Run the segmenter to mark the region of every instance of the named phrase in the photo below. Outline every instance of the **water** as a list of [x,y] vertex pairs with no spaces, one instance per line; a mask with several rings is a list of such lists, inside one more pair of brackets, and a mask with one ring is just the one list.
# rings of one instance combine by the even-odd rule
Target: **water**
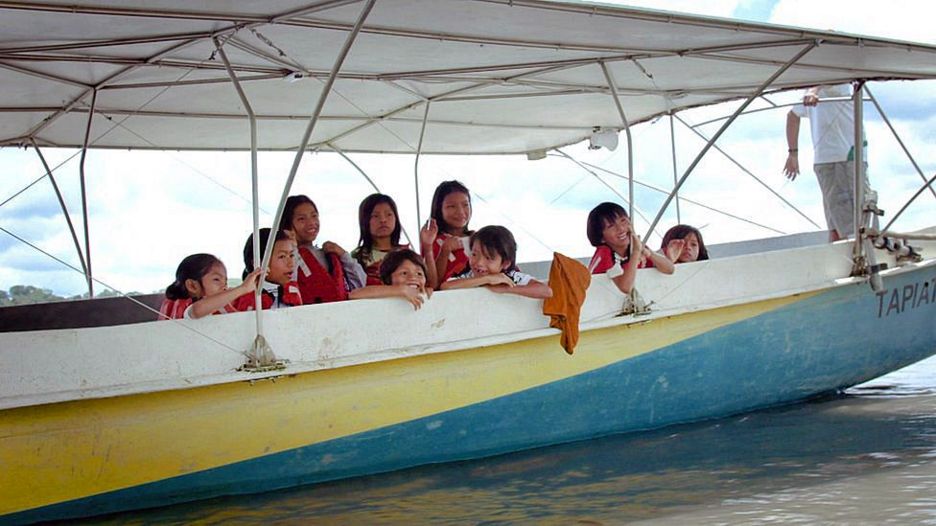
[[936,357],[852,389],[843,396],[718,420],[632,435],[617,436],[462,463],[423,467],[400,472],[251,496],[223,498],[88,520],[95,524],[272,523],[359,524],[569,524],[592,525],[631,523],[652,524],[773,524],[777,523],[936,524]]

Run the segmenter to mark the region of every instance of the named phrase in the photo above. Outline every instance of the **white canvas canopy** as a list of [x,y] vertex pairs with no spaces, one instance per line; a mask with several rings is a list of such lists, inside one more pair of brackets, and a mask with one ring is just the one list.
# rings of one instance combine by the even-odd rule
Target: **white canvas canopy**
[[[631,125],[679,109],[746,97],[782,70],[769,89],[786,89],[853,79],[936,79],[936,47],[881,39],[593,4],[528,0],[377,0],[352,43],[312,135],[309,147],[350,151],[413,153],[422,139],[422,153],[526,153],[578,142],[590,136],[596,127],[621,130],[622,120],[612,92],[619,93],[622,111]],[[250,148],[246,109],[233,86],[215,44],[223,48],[256,115],[260,150],[296,149],[328,77],[366,2],[351,0],[210,1],[152,0],[36,1],[0,3],[0,145],[28,144],[79,147],[84,143],[89,111],[95,106],[89,141],[92,147],[225,150]]]

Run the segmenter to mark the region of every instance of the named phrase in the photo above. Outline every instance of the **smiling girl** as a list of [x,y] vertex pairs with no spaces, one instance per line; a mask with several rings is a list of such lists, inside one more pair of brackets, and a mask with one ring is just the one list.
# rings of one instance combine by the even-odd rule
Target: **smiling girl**
[[636,270],[645,266],[653,266],[663,273],[672,274],[674,270],[673,263],[667,257],[647,249],[634,232],[627,212],[619,205],[609,202],[604,202],[595,207],[589,214],[587,222],[587,238],[596,249],[588,268],[593,275],[607,273],[621,292],[628,293],[632,290],[636,276]]
[[429,265],[434,264],[439,283],[443,283],[454,275],[464,272],[468,268],[469,260],[467,253],[469,237],[473,233],[467,228],[472,214],[470,193],[464,185],[457,180],[441,182],[434,192],[430,214],[431,219],[438,225],[438,234],[433,242],[432,261],[427,261]]
[[427,287],[427,268],[422,258],[411,249],[402,249],[388,253],[381,263],[379,272],[381,284],[371,285],[350,292],[350,299],[364,299],[398,297],[410,302],[417,311],[431,295],[432,289]]
[[326,241],[320,248],[315,243],[320,227],[319,211],[313,201],[305,195],[297,195],[288,197],[279,228],[295,233],[297,246],[295,256],[297,266],[292,278],[298,283],[305,304],[323,303],[347,299],[348,291],[364,286],[366,281],[365,271],[344,249],[334,242]]
[[177,268],[175,281],[165,290],[166,297],[160,309],[160,319],[195,319],[214,314],[237,312],[236,306],[230,304],[239,297],[252,292],[256,289],[259,277],[259,270],[247,275],[242,284],[232,290],[227,288],[227,271],[223,263],[216,257],[210,254],[200,253],[185,257]]
[[506,292],[533,298],[545,299],[552,296],[552,291],[549,286],[520,271],[515,262],[517,246],[512,233],[504,226],[493,225],[484,227],[470,237],[470,264],[467,270],[443,283],[440,288],[445,290],[486,286],[493,292]]

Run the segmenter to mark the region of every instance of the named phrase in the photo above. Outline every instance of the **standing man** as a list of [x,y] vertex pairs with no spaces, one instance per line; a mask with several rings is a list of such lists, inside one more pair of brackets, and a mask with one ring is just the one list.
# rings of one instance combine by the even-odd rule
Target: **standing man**
[[[798,139],[801,117],[809,118],[814,151],[814,168],[822,193],[825,214],[831,241],[847,238],[855,232],[854,217],[855,186],[854,181],[855,159],[854,150],[854,112],[852,100],[823,102],[821,99],[851,97],[849,85],[814,86],[806,91],[802,104],[793,107],[787,116],[786,131],[788,146],[788,155],[784,169],[784,175],[792,181],[800,172],[798,156]],[[865,184],[868,189],[866,148],[862,159],[865,164]]]

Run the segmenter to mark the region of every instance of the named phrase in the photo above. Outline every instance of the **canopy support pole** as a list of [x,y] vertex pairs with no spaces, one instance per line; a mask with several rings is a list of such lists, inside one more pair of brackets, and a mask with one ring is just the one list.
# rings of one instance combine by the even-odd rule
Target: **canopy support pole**
[[775,80],[796,63],[804,56],[818,45],[819,41],[813,41],[801,50],[760,85],[725,122],[701,150],[683,174],[670,194],[661,206],[648,231],[652,232],[678,191],[701,160],[718,139],[755,99],[759,97]]
[[[891,123],[889,119],[876,99],[871,92],[869,88],[865,85],[864,90],[880,115],[905,153],[919,175],[922,181],[926,183],[927,179],[923,172]],[[936,196],[936,189],[930,187],[930,191],[935,198]]]
[[93,88],[89,112],[80,160],[79,167],[80,187],[82,206],[83,225],[85,246],[85,263],[84,267],[86,274],[86,279],[88,287],[89,299],[94,298],[92,271],[92,264],[90,248],[89,219],[86,187],[85,166],[86,155],[89,146],[92,123],[95,112],[97,92],[97,88]]
[[865,199],[864,171],[863,118],[863,105],[862,94],[864,81],[856,81],[854,87],[854,92],[852,97],[853,105],[854,131],[854,188],[855,192],[853,205],[854,235],[853,259],[855,263],[854,272],[866,270],[866,262],[864,261],[863,242],[864,226],[861,221],[864,217]]
[[422,227],[420,198],[419,189],[419,170],[418,170],[425,132],[427,124],[431,101],[427,99],[425,103],[425,107],[418,144],[414,164],[414,179],[417,220],[417,227],[416,231],[420,232]]
[[[240,100],[243,105],[248,116],[250,131],[251,175],[252,195],[253,251],[253,262],[260,261],[259,240],[259,194],[258,171],[258,142],[256,117],[251,105],[240,83],[218,38],[211,37]],[[252,346],[247,353],[247,361],[244,365],[243,369],[253,371],[284,367],[284,362],[278,362],[272,350],[267,343],[263,334],[263,310],[261,306],[262,279],[254,293],[256,335]]]
[[[776,191],[773,189],[721,148],[716,145],[712,147],[730,161],[741,170],[763,186],[767,190],[816,228],[822,230],[823,228]],[[702,139],[707,141],[710,139],[693,127],[688,125],[683,119],[676,117],[681,123]]]
[[[671,144],[672,168],[673,172],[674,190],[678,182],[677,163],[674,126],[674,116],[671,111],[669,114],[669,124]],[[677,223],[681,224],[680,200],[677,192],[675,196]]]
[[[343,63],[373,6],[376,0],[367,0],[357,20],[338,55],[315,107],[297,150],[279,202],[271,230],[276,231],[282,218],[284,207],[303,156],[321,112],[342,67]],[[266,249],[263,256],[261,268],[266,269],[272,254],[273,241],[267,243]]]
[[73,240],[78,258],[82,268],[83,274],[87,277],[89,274],[88,270],[78,237],[63,197],[57,184],[52,171],[34,138],[29,138],[50,180],[66,221]]
[[632,139],[630,128],[621,103],[616,84],[609,69],[604,61],[598,61],[600,66],[608,84],[615,104],[623,125],[627,142],[628,166],[628,195],[629,215],[633,222],[634,204],[633,160]]
[[909,206],[915,200],[928,188],[932,191],[934,186],[934,181],[936,181],[936,174],[934,174],[904,205],[887,224],[882,230],[887,232],[896,220]]

